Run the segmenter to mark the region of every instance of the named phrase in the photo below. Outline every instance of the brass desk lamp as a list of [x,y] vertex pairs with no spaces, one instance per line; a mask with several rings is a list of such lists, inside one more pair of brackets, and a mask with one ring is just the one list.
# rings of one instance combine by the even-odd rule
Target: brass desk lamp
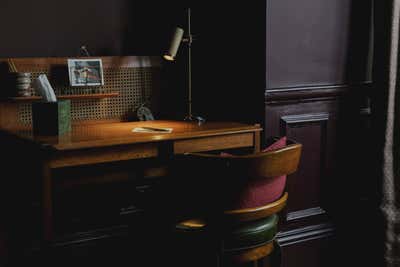
[[192,64],[191,51],[191,47],[193,40],[193,36],[191,32],[191,10],[189,7],[187,10],[187,26],[188,28],[186,37],[184,35],[184,31],[181,27],[176,27],[175,31],[172,37],[169,49],[163,56],[165,60],[174,61],[179,48],[181,42],[186,43],[188,47],[188,113],[184,120],[187,121],[197,121],[199,125],[205,122],[205,119],[199,116],[193,116],[192,111]]

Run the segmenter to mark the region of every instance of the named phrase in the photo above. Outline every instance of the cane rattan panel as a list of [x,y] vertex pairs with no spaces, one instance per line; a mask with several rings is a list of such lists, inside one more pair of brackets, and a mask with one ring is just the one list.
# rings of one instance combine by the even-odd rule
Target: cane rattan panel
[[[145,101],[149,101],[150,106],[153,101],[152,97],[154,91],[159,90],[160,72],[160,65],[157,58],[145,57],[102,57],[103,67],[104,85],[100,86],[85,86],[73,87],[69,85],[67,63],[67,58],[52,58],[40,59],[36,58],[28,59],[12,59],[18,70],[22,72],[31,72],[32,80],[36,78],[41,74],[46,74],[57,95],[83,95],[114,92],[119,94],[115,97],[94,99],[77,99],[71,101],[71,115],[73,121],[112,120],[127,120],[134,119],[134,111],[138,107]],[[18,119],[21,124],[31,124],[31,102],[22,102],[18,104]],[[31,89],[31,94],[36,95],[33,89]]]

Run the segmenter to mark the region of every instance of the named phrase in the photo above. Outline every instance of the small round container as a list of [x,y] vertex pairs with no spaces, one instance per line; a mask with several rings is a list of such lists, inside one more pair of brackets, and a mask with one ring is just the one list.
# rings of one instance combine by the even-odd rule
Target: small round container
[[32,95],[31,90],[31,81],[32,83],[31,77],[31,73],[29,72],[13,72],[15,73],[11,73],[11,78],[14,85],[15,90],[15,94],[18,96],[30,96]]

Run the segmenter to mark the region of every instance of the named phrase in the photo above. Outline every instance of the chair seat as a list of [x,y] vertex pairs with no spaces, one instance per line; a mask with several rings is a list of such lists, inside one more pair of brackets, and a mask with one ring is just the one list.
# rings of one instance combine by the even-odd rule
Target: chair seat
[[224,250],[238,250],[245,249],[274,241],[277,232],[278,216],[275,214],[271,215],[271,216],[254,221],[250,222],[243,223],[236,225],[230,229],[225,229],[224,246]]
[[[239,250],[246,249],[268,243],[273,241],[277,232],[278,216],[274,213],[273,215],[255,221],[226,226],[223,229],[224,250],[230,251],[233,250]],[[197,232],[206,230],[207,223],[202,219],[191,219],[180,222],[176,226],[176,230],[180,232]]]

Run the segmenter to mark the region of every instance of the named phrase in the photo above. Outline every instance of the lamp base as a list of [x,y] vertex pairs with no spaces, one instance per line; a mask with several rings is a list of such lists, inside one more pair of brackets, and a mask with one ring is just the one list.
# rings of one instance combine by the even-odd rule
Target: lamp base
[[205,121],[205,119],[199,116],[197,116],[189,115],[185,117],[184,120],[185,121],[193,122],[197,122],[199,124],[197,125],[202,125]]

